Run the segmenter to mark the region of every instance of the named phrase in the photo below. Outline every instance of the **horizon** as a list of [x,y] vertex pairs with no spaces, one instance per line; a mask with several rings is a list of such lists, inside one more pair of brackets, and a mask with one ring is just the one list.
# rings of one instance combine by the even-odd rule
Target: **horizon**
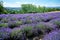
[[3,1],[3,6],[6,7],[21,7],[22,4],[30,4],[34,5],[39,6],[52,7],[60,7],[60,0],[0,0]]

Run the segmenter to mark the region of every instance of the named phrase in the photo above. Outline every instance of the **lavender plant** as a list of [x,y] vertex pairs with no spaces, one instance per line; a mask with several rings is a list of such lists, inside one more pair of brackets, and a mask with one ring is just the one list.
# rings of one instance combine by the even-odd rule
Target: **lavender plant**
[[[52,40],[52,38],[53,38],[53,40],[55,40],[54,38],[56,37],[52,35],[52,34],[59,33],[57,31],[53,31],[53,30],[56,30],[58,28],[60,29],[60,13],[45,13],[46,14],[42,13],[41,15],[40,13],[36,13],[36,14],[34,14],[32,13],[32,14],[2,14],[0,15],[0,39],[3,39],[3,40],[6,39],[7,40],[8,38],[11,37],[11,40],[26,40],[26,38],[32,38],[37,36],[45,35],[45,34],[49,34],[49,36],[46,37],[49,37],[48,39],[45,38],[46,40],[50,40],[50,39],[49,39],[50,37],[49,36],[50,36],[50,32],[52,32],[53,31],[53,33],[51,33],[52,36],[51,37],[52,37],[51,40]],[[56,38],[59,38],[57,35]],[[10,29],[10,28],[12,28]],[[12,29],[12,31],[11,30]],[[59,35],[59,34],[58,34]],[[57,39],[56,39],[57,40]]]
[[0,23],[0,27],[8,27],[8,23]]
[[20,28],[14,28],[11,33],[11,39],[16,40],[26,40],[26,36],[25,35],[21,30]]
[[2,39],[6,39],[6,40],[10,38],[11,29],[9,28],[0,28],[0,38]]
[[60,30],[57,30],[53,31],[50,33],[44,36],[45,37],[41,40],[60,40]]
[[55,25],[51,23],[50,23],[40,22],[42,23],[38,23],[36,26],[37,29],[39,30],[39,29],[44,33],[49,33],[51,31],[56,29],[56,25]]
[[56,27],[59,28],[60,28],[60,18],[57,18],[50,21],[50,23],[52,23],[58,26]]
[[11,28],[17,27],[22,24],[22,21],[11,21],[9,22],[8,23],[8,27]]

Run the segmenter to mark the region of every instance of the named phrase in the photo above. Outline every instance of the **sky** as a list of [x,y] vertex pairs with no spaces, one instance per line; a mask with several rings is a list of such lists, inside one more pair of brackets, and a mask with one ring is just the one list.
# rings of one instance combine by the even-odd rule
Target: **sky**
[[41,6],[50,7],[60,7],[60,0],[0,0],[3,1],[3,6],[6,7],[21,7],[22,4],[32,4],[37,6]]

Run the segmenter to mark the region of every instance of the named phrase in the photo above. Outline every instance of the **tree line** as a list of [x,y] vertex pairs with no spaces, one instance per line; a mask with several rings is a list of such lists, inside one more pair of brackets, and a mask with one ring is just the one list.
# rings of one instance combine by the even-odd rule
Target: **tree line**
[[54,11],[60,11],[60,9],[58,8],[54,8],[44,7],[38,6],[38,7],[34,5],[30,4],[22,4],[20,8],[22,8],[18,11],[19,10],[10,10],[3,7],[3,3],[4,2],[0,1],[0,14],[19,14],[32,13],[41,13]]

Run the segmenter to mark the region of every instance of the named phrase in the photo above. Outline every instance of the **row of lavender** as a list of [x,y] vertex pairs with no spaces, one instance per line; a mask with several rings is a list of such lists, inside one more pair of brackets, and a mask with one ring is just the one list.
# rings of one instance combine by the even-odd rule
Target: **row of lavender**
[[[0,17],[0,40],[28,40],[26,39],[32,40],[36,38],[35,37],[38,37],[39,39],[42,38],[42,40],[56,40],[57,38],[58,36],[58,40],[60,39],[59,37],[60,37],[59,33],[60,33],[58,30],[60,29],[60,12],[54,12],[56,13],[52,12],[54,13],[45,13],[39,14],[41,13],[33,14],[1,14]],[[54,37],[55,36],[56,36],[56,38]],[[39,40],[37,38],[36,39]],[[53,34],[54,32],[54,35]],[[46,35],[47,34],[49,35]],[[55,34],[56,34],[57,35],[55,35]],[[51,36],[51,37],[50,38],[50,36]]]

